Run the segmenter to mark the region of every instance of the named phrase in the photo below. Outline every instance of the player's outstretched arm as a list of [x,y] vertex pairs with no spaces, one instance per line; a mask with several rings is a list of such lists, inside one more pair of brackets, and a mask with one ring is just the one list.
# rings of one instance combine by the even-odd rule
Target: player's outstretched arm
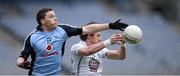
[[128,26],[130,26],[128,24],[120,22],[121,19],[118,20],[114,22],[107,23],[103,24],[90,24],[86,26],[82,27],[83,34],[87,34],[92,33],[103,31],[108,29],[119,30],[124,31],[124,29]]

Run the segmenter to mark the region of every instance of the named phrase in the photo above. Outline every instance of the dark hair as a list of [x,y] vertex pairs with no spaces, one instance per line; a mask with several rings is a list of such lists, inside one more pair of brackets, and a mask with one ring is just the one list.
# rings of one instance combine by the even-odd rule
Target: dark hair
[[41,20],[42,18],[43,20],[45,16],[48,11],[52,11],[52,9],[50,8],[43,8],[41,9],[40,9],[36,16],[36,19],[39,25],[41,26],[42,25]]
[[[85,41],[87,39],[88,35],[89,34],[84,34],[86,35],[80,35],[80,39],[83,41]],[[86,26],[92,24],[96,24],[98,22],[91,22],[85,25],[83,26]],[[90,34],[92,36],[95,34]]]

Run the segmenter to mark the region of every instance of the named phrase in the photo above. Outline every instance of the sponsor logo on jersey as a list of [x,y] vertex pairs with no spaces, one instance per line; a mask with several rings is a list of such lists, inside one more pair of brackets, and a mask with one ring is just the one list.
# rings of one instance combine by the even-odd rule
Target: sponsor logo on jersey
[[48,44],[46,48],[46,52],[48,52],[48,53],[52,51],[53,51],[53,45],[49,44]]
[[89,67],[91,72],[97,72],[97,70],[99,66],[100,62],[94,58],[90,58],[92,59],[89,61]]
[[41,56],[43,57],[47,57],[53,55],[58,55],[58,52],[56,51],[53,52],[53,48],[54,49],[52,44],[48,44],[45,49],[46,53]]

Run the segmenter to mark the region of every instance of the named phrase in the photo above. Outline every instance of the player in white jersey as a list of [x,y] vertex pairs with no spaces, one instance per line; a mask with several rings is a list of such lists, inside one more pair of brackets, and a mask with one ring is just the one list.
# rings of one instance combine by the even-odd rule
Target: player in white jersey
[[[74,44],[71,48],[71,62],[72,66],[71,69],[72,75],[87,75],[100,76],[103,69],[102,63],[103,63],[102,59],[105,58],[112,59],[116,59],[121,60],[125,59],[126,53],[126,49],[124,45],[125,42],[123,37],[118,33],[113,35],[108,39],[102,42],[101,41],[100,32],[97,32],[97,33],[82,35],[80,35],[80,39],[83,41],[78,42],[80,43]],[[108,45],[118,43],[116,42],[120,42],[121,43],[121,47],[117,50],[109,50],[105,47]]]

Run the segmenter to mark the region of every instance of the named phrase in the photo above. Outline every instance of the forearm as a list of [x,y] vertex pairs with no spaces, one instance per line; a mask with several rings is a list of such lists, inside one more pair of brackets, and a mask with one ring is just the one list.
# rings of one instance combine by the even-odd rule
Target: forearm
[[120,22],[121,19],[117,20],[116,22],[112,22],[103,24],[90,24],[86,26],[82,27],[82,34],[86,34],[98,32],[109,29],[118,30],[124,31],[125,28],[129,26],[128,24]]
[[82,27],[82,30],[83,34],[87,34],[92,33],[103,31],[109,29],[109,24],[107,23],[105,24],[92,24]]
[[122,45],[118,51],[117,51],[119,55],[118,56],[120,60],[121,60],[125,59],[126,55],[126,49],[124,45]]
[[120,60],[121,60],[125,59],[126,55],[126,48],[123,46],[119,46],[121,47],[117,50],[112,51],[112,50],[107,52],[106,54],[109,59]]
[[89,50],[91,55],[92,54],[93,54],[103,49],[105,46],[101,41],[100,43],[92,45],[91,45],[87,48],[91,50]]
[[88,56],[93,54],[103,49],[105,46],[102,42],[99,42],[99,43],[88,46],[85,48],[80,49],[79,54],[82,56]]

